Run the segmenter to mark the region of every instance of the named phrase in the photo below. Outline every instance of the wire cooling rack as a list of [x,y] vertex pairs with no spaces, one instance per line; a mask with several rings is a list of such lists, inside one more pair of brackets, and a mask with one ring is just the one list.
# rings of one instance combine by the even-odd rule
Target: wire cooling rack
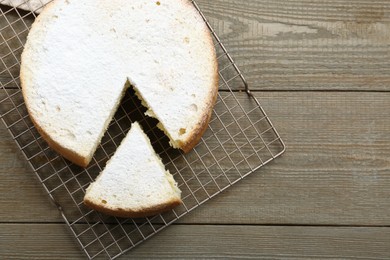
[[[252,94],[243,76],[210,24],[199,9],[198,5],[193,1],[194,6],[199,11],[213,35],[220,68],[220,82],[218,98],[209,127],[198,146],[191,153],[184,155],[181,151],[170,148],[168,140],[155,126],[157,122],[153,119],[144,116],[145,109],[131,90],[126,94],[89,167],[85,169],[73,165],[51,150],[34,127],[30,120],[22,97],[19,79],[20,57],[29,29],[36,16],[34,12],[24,11],[16,7],[7,7],[1,4],[0,23],[0,54],[1,58],[0,71],[0,116],[9,131],[51,199],[57,207],[82,249],[90,259],[97,257],[116,258],[149,238],[183,216],[283,153],[285,148],[284,143],[257,100]],[[95,179],[130,128],[133,121],[138,121],[150,138],[154,147],[178,183],[182,193],[182,205],[166,213],[143,219],[124,219],[107,216],[86,208],[82,202],[87,186]],[[28,8],[30,1],[16,1],[21,8]],[[34,1],[35,9],[43,6],[35,4],[39,1]],[[13,2],[4,0],[0,2],[8,4]]]

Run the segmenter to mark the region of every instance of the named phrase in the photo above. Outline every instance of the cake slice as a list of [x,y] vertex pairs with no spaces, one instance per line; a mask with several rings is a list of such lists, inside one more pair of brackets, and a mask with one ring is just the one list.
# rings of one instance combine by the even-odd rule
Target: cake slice
[[178,187],[171,174],[165,168],[161,160],[152,147],[150,141],[137,122],[132,124],[131,129],[103,170],[97,178],[87,189],[84,199],[84,203],[89,207],[112,216],[137,218],[153,215],[169,210],[181,204],[181,192]]
[[209,29],[191,2],[187,0],[151,1],[147,0],[54,0],[45,7],[32,26],[22,56],[20,77],[24,99],[31,119],[39,132],[52,148],[75,164],[85,167],[89,164],[127,88],[132,86],[149,110],[147,114],[157,119],[160,127],[169,138],[172,146],[188,152],[196,145],[207,128],[217,96],[218,86],[218,67],[214,45]]

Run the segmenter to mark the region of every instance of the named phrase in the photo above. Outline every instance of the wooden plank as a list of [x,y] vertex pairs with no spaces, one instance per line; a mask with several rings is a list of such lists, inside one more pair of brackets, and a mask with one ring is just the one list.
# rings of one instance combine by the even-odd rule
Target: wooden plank
[[[335,259],[390,259],[389,245],[390,241],[390,228],[386,227],[373,228],[361,227],[300,227],[278,226],[249,226],[179,225],[173,225],[126,254],[123,258],[146,259],[220,258],[271,259]],[[84,259],[83,254],[62,224],[49,224],[45,225],[33,224],[0,224],[0,236],[2,247],[0,258],[5,259]]]
[[52,205],[47,195],[44,191],[38,180],[25,159],[10,136],[3,123],[0,123],[0,176],[3,181],[0,182],[0,190],[2,195],[0,199],[0,222],[27,221],[60,221],[60,215],[56,208]]
[[182,221],[190,222],[203,219],[210,223],[238,223],[279,223],[302,224],[389,225],[390,203],[388,199],[390,183],[390,137],[387,133],[390,126],[389,108],[390,104],[390,96],[378,93],[295,93],[276,92],[257,94],[287,145],[287,152],[279,159],[250,176],[246,180],[217,197]]
[[[390,128],[390,119],[388,113],[390,109],[390,97],[381,93],[340,93],[306,92],[291,93],[285,92],[255,93],[260,99],[288,146],[287,153],[281,158],[256,172],[240,183],[214,198],[181,220],[181,223],[207,223],[298,224],[389,225],[390,213],[390,202],[388,198],[390,183],[389,167],[390,137],[387,133]],[[0,144],[0,173],[2,177],[0,188],[2,196],[0,200],[0,214],[2,222],[31,221],[61,221],[57,212],[49,203],[40,186],[20,156],[7,133],[1,127]],[[245,94],[240,94],[240,99],[243,103],[248,101]],[[32,206],[26,205],[26,197]],[[32,210],[26,215],[26,209]]]
[[76,241],[68,230],[64,224],[12,224],[0,224],[0,242],[1,246],[0,255],[0,259],[85,259],[85,256],[78,246]]
[[[389,228],[390,210],[388,197],[390,184],[390,137],[389,96],[385,93],[369,93],[371,91],[389,92],[390,74],[390,2],[365,0],[287,1],[257,0],[249,1],[227,0],[197,1],[226,45],[253,89],[270,91],[257,94],[288,146],[287,154],[200,207],[160,234],[129,253],[133,258],[270,258],[299,259],[338,258],[389,259],[390,232]],[[0,194],[0,259],[84,259],[83,255],[62,221],[58,212],[52,205],[5,129],[0,122]],[[11,79],[18,76],[18,64],[8,48],[0,48],[0,56],[4,57],[0,78],[1,85],[13,89],[17,84]],[[320,90],[363,91],[367,93],[307,92],[282,92],[285,90]],[[19,38],[15,37],[7,43],[14,48],[16,57],[21,53]],[[3,28],[4,19],[0,19],[1,34],[9,39],[15,33],[9,28]],[[14,24],[22,40],[26,37],[25,25],[19,21]],[[222,75],[228,79],[235,74],[227,70]],[[4,72],[3,64],[13,68]],[[220,65],[226,64],[226,58],[221,58]],[[248,103],[244,94],[239,99]],[[237,127],[229,127],[230,131],[237,131]],[[305,226],[278,226],[283,224]],[[240,170],[248,170],[242,165]],[[234,80],[231,85],[236,88]]]
[[[223,41],[254,90],[331,90],[390,91],[390,3],[386,1],[356,0],[294,1],[255,0],[251,1],[223,0],[210,1],[198,0],[200,6]],[[21,39],[23,43],[27,33],[25,23],[17,22],[13,24],[14,30],[6,26],[2,33],[6,39],[12,38],[7,44],[13,49],[17,58],[21,54]],[[0,81],[8,87],[16,87],[11,76],[18,77],[19,71],[17,61],[8,48],[0,48],[0,53],[4,58],[4,63],[13,69],[0,75]],[[19,17],[15,12],[9,12],[6,17],[11,21],[18,21]],[[224,73],[227,79],[235,76],[234,71],[228,69]],[[220,60],[221,69],[227,65],[227,58],[223,56]],[[27,26],[34,20],[31,15],[25,18]],[[0,18],[0,26],[4,28],[6,20]],[[231,87],[241,87],[241,83],[237,81]],[[20,38],[14,37],[15,32],[21,32]]]
[[200,6],[210,21],[251,85],[252,89],[267,90],[375,90],[389,91],[390,87],[390,1],[355,0],[296,1],[255,0],[251,1],[223,0],[212,1],[198,0]]

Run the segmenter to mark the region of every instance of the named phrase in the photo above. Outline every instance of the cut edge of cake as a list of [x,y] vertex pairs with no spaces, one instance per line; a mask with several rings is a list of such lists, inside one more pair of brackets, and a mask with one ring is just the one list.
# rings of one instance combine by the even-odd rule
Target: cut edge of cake
[[[104,130],[100,135],[98,141],[97,139],[93,146],[95,148],[88,153],[82,153],[75,150],[69,149],[63,144],[55,140],[56,134],[45,131],[45,126],[36,120],[30,110],[30,103],[33,103],[26,94],[26,89],[31,78],[30,72],[24,70],[24,66],[21,66],[20,81],[21,81],[22,91],[31,120],[43,138],[48,143],[51,148],[73,163],[85,168],[90,164],[94,154],[102,139],[120,104],[126,90],[127,91],[131,84],[137,95],[147,109],[146,115],[155,118],[160,122],[156,126],[163,131],[166,136],[170,139],[170,144],[172,147],[180,149],[186,153],[190,151],[196,146],[207,129],[210,121],[214,106],[216,102],[218,94],[218,83],[219,79],[217,59],[215,53],[215,48],[212,48],[214,53],[211,58],[211,62],[213,65],[213,78],[211,84],[212,86],[208,97],[205,101],[207,108],[200,112],[201,114],[200,118],[201,118],[189,133],[186,128],[180,128],[180,130],[186,131],[188,138],[184,139],[174,139],[158,117],[155,114],[150,106],[145,102],[137,88],[127,79],[125,88],[123,88],[121,98],[117,100],[116,104],[112,109],[109,116],[106,120],[104,126]],[[207,41],[209,42],[209,46],[213,46],[213,41],[210,33],[207,33]],[[53,7],[57,1],[53,1],[47,5],[43,11],[44,11]],[[23,59],[25,52],[23,52],[22,59],[22,64],[24,64]],[[33,28],[38,25],[34,22]],[[36,19],[39,20],[42,14]]]

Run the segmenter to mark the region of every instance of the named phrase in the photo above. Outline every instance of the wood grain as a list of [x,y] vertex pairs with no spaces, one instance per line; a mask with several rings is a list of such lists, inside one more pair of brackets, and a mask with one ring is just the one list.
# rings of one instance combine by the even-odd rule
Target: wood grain
[[[227,226],[221,225],[217,226],[191,225],[174,225],[162,232],[126,254],[123,258],[142,259],[232,259],[335,259],[386,259],[390,258],[388,247],[390,239],[390,228],[386,227],[377,228],[341,227],[291,227],[269,226]],[[85,259],[80,250],[75,250],[76,243],[67,231],[65,225],[59,224],[48,224],[44,226],[37,224],[0,224],[0,236],[2,247],[1,255],[6,259]]]
[[[390,91],[390,2],[361,0],[291,1],[256,0],[250,1],[228,0],[221,0],[211,1],[201,0],[197,1],[226,46],[254,90],[331,90]],[[21,22],[17,22],[13,24],[16,30],[6,27],[2,32],[5,38],[13,38],[8,44],[18,49],[13,57],[8,48],[0,48],[0,56],[7,55],[4,59],[7,66],[13,66],[11,70],[1,73],[0,80],[8,87],[17,87],[11,77],[18,78],[18,67],[15,57],[19,57],[21,53],[19,37],[23,42],[26,37],[26,25]],[[12,21],[18,21],[19,17],[17,12],[8,14]],[[28,16],[26,24],[30,25],[33,20],[33,16]],[[226,64],[226,58],[221,58],[220,65]],[[0,20],[0,28],[5,26],[5,20]],[[18,37],[14,37],[15,31],[19,33]]]
[[[390,202],[388,198],[390,183],[390,137],[387,133],[390,128],[390,118],[388,114],[390,107],[390,96],[379,93],[346,93],[304,92],[295,93],[279,92],[255,93],[287,143],[288,151],[283,157],[258,171],[182,219],[180,223],[282,224],[345,225],[389,225],[390,213]],[[2,134],[0,142],[6,144],[7,150],[1,150],[0,172],[3,180],[0,185],[3,194],[0,204],[4,206],[0,212],[3,222],[28,221],[60,221],[59,216],[54,208],[50,208],[42,189],[29,169],[23,165],[23,160],[15,151],[8,134]],[[25,198],[29,198],[30,203],[34,205],[33,214],[26,215],[24,206]],[[10,160],[19,166],[7,166]],[[246,100],[245,94],[240,94],[240,100]],[[14,189],[17,185],[18,193],[8,191]],[[8,171],[16,171],[12,175]]]
[[234,222],[238,220],[243,222],[258,223],[324,224],[367,225],[388,225],[390,215],[388,198],[390,183],[390,139],[387,133],[390,128],[390,118],[388,114],[390,102],[390,96],[379,93],[317,93],[313,92],[289,93],[282,92],[257,94],[287,145],[287,152],[279,159],[250,176],[240,184],[227,191],[223,196],[219,196],[209,203],[208,207],[202,207],[191,214],[189,219],[206,219],[215,224],[227,218]]
[[[390,134],[390,94],[390,2],[383,0],[327,0],[323,1],[303,0],[274,1],[270,0],[196,0],[244,74],[248,82],[287,144],[287,154],[263,168],[195,210],[167,229],[130,252],[124,258],[148,259],[153,258],[180,258],[327,259],[390,259],[390,229]],[[0,123],[0,248],[0,259],[85,259],[56,209],[50,201],[4,126]],[[0,102],[3,98],[3,87],[10,95],[18,85],[19,66],[18,62],[33,16],[23,11],[14,12],[0,5],[1,12],[7,12],[7,20],[0,14]],[[228,79],[235,75],[231,68],[223,71],[222,76]],[[228,59],[222,56],[219,61],[222,70]],[[241,82],[231,81],[231,87],[243,87]],[[241,93],[238,98],[247,105],[248,99]],[[228,131],[237,131],[237,127],[231,126]]]
[[0,177],[2,180],[0,183],[0,194],[3,194],[0,198],[0,222],[31,221],[35,221],[42,222],[47,221],[60,220],[60,215],[56,208],[51,203],[47,195],[30,167],[12,139],[9,133],[2,122],[0,122]]
[[250,1],[226,0],[209,1],[199,0],[199,4],[243,72],[253,89],[261,90],[351,90],[370,91],[374,90],[389,91],[390,84],[390,1],[342,1],[338,0],[316,1],[288,1],[256,0]]

